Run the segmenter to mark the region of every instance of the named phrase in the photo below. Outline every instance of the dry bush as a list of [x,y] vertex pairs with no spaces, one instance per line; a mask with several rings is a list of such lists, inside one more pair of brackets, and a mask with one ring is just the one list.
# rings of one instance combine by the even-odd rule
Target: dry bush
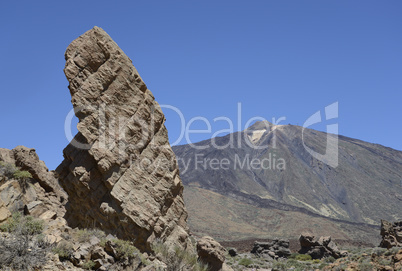
[[43,236],[40,234],[43,229],[43,222],[28,216],[25,217],[17,213],[10,218],[8,222],[2,226],[2,230],[7,232],[10,234],[5,235],[0,238],[0,268],[10,268],[13,270],[32,270],[42,267],[46,262],[46,255],[49,250],[49,245],[43,240]]

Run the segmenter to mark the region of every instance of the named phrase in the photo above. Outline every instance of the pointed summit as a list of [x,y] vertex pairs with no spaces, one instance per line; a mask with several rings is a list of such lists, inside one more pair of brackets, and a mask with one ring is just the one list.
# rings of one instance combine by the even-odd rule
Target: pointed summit
[[68,47],[65,54],[66,59],[65,74],[69,82],[69,87],[76,116],[79,118],[78,133],[63,152],[65,159],[57,169],[61,185],[68,195],[69,203],[67,207],[66,219],[71,227],[95,227],[124,239],[134,240],[136,246],[145,252],[151,250],[150,244],[159,239],[169,244],[187,247],[188,239],[187,215],[182,196],[183,186],[178,173],[178,168],[175,156],[169,144],[167,131],[164,125],[165,118],[160,107],[142,80],[131,61],[105,31],[98,27],[94,27],[72,42]]

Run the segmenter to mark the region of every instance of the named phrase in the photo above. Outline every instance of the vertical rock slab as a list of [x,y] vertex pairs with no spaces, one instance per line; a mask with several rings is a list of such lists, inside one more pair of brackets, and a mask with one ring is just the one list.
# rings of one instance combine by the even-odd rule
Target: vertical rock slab
[[68,81],[75,113],[79,120],[77,135],[63,151],[64,161],[56,170],[61,185],[69,197],[65,218],[71,227],[96,227],[125,239],[134,241],[137,247],[145,251],[150,250],[150,244],[157,238],[165,242],[186,247],[188,243],[187,213],[185,209],[182,195],[183,186],[179,176],[178,167],[175,156],[169,144],[167,131],[164,125],[165,118],[160,107],[144,83],[130,60],[103,29],[96,27],[85,33],[70,44],[65,52],[66,64],[64,71]]

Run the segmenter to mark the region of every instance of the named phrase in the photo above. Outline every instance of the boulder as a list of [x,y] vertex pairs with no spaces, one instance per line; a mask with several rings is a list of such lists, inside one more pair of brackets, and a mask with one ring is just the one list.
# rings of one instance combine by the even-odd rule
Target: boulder
[[289,240],[283,239],[275,239],[271,242],[261,242],[255,241],[254,244],[253,248],[251,251],[251,253],[255,254],[261,257],[268,258],[276,259],[281,258],[286,258],[291,255],[291,251],[289,249]]
[[235,248],[232,248],[228,249],[228,252],[231,257],[234,257],[238,255],[237,250]]
[[338,258],[346,256],[346,253],[340,251],[337,246],[332,240],[330,236],[322,236],[317,238],[313,235],[309,233],[302,233],[299,238],[301,248],[298,253],[304,254],[308,254],[314,259],[319,259],[331,256],[337,259]]
[[225,261],[225,257],[226,251],[220,244],[211,237],[205,236],[198,240],[196,247],[198,255],[200,261],[208,265],[209,271],[218,271],[223,269],[223,265]]
[[78,133],[63,152],[64,160],[56,170],[61,185],[68,195],[69,200],[66,209],[66,219],[71,227],[95,227],[123,239],[132,240],[141,251],[151,251],[151,243],[158,239],[172,246],[176,245],[185,248],[190,244],[188,240],[187,214],[182,196],[183,186],[180,178],[176,158],[169,144],[167,131],[164,125],[165,117],[160,107],[134,67],[131,61],[105,31],[98,27],[94,27],[72,42],[68,47],[65,54],[66,64],[64,71],[67,78],[75,114],[79,118]]

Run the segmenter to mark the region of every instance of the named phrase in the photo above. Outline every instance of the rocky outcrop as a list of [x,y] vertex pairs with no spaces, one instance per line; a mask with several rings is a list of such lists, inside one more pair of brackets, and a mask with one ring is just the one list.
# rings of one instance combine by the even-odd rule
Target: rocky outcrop
[[336,259],[342,257],[346,256],[347,252],[339,250],[336,244],[332,241],[330,236],[322,236],[318,238],[311,234],[307,233],[303,233],[299,238],[301,248],[299,253],[304,254],[308,254],[314,259],[319,259],[332,256]]
[[48,221],[57,217],[62,218],[66,212],[63,206],[66,201],[67,196],[58,185],[58,183],[53,173],[49,171],[44,162],[40,160],[34,149],[29,148],[22,146],[18,146],[12,150],[4,149],[0,149],[0,162],[3,162],[3,167],[9,167],[9,171],[18,169],[27,171],[32,175],[32,179],[25,184],[14,179],[12,177],[4,178],[0,185],[0,223],[6,220],[14,212],[23,212],[28,215],[41,218]]
[[169,144],[167,131],[164,125],[165,118],[160,107],[144,83],[130,60],[102,28],[95,27],[72,42],[65,52],[66,64],[64,71],[68,81],[75,113],[79,120],[78,133],[63,152],[65,159],[56,171],[59,176],[60,183],[69,196],[66,218],[71,227],[97,227],[120,238],[133,240],[138,248],[144,251],[152,250],[150,244],[157,239],[186,248],[188,241],[187,215],[182,196],[183,186],[181,181],[175,156]]
[[228,271],[233,270],[225,264],[225,259],[226,249],[211,237],[205,236],[198,240],[196,247],[199,259],[203,263],[208,265],[208,271]]
[[24,146],[18,146],[13,150],[13,154],[15,161],[15,165],[21,168],[21,170],[25,170],[31,173],[34,179],[39,182],[40,186],[44,188],[46,192],[52,192],[59,191],[58,187],[58,183],[53,173],[50,173],[44,162],[40,160],[35,150],[36,149],[31,149]]
[[402,246],[402,221],[400,221],[392,223],[385,220],[381,220],[381,232],[382,240],[380,244],[380,247],[384,248],[388,248],[388,249],[392,247]]
[[252,253],[258,255],[258,256],[271,259],[286,258],[291,255],[291,252],[289,248],[289,240],[279,239],[275,239],[271,242],[260,242],[256,241],[251,252]]

